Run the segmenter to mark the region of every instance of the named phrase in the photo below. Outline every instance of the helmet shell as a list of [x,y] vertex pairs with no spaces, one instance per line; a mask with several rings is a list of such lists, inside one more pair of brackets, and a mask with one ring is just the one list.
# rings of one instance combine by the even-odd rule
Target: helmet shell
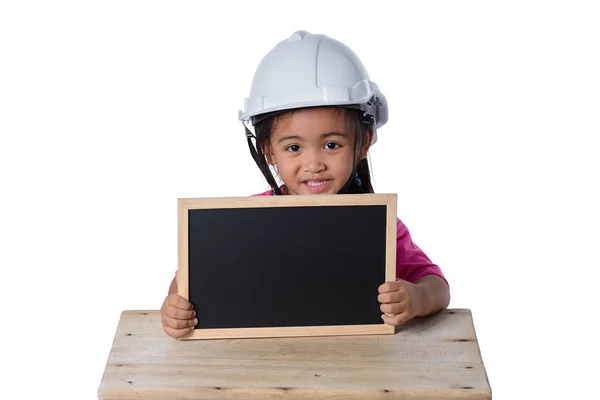
[[261,114],[306,107],[329,106],[351,106],[361,109],[365,115],[373,116],[375,128],[381,128],[388,120],[387,100],[375,83],[371,81],[363,64],[356,54],[347,46],[341,42],[324,35],[309,33],[305,31],[297,31],[287,39],[280,42],[262,59],[254,75],[249,96],[245,100],[244,110],[239,110],[238,120],[254,122]]

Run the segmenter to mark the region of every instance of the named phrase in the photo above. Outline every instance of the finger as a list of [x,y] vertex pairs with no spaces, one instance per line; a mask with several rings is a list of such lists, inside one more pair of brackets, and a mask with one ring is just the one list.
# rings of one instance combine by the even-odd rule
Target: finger
[[193,305],[187,300],[179,295],[175,293],[168,296],[167,301],[168,305],[177,308],[184,310],[189,310],[193,309]]
[[396,291],[398,290],[401,284],[399,281],[389,281],[379,286],[378,291],[380,293],[387,293],[391,292]]
[[389,325],[396,326],[398,326],[404,323],[410,319],[409,314],[406,312],[402,312],[402,313],[394,315],[395,316],[391,317],[385,314],[382,314],[382,318],[384,322],[385,323]]
[[197,318],[196,318],[189,320],[180,320],[167,317],[163,318],[163,325],[173,329],[183,329],[195,326],[199,323],[198,322]]
[[167,304],[173,307],[184,310],[189,310],[193,309],[193,305],[186,299],[179,295],[175,293],[170,295],[167,298]]
[[168,318],[164,318],[163,322],[163,326],[178,330],[182,329],[186,329],[197,325],[197,321],[193,320],[186,321],[184,320],[177,320]]
[[182,310],[178,308],[167,306],[165,309],[165,315],[170,318],[174,319],[183,320],[190,320],[196,316],[196,312],[193,310]]
[[397,303],[403,301],[405,297],[404,292],[400,291],[396,291],[394,292],[379,294],[377,298],[379,302],[383,304],[390,303]]
[[380,307],[381,312],[387,314],[389,315],[387,316],[393,317],[398,314],[400,314],[406,311],[406,304],[404,303],[393,303],[391,304],[382,304]]
[[193,327],[182,329],[175,329],[168,327],[164,327],[164,330],[166,334],[170,336],[175,338],[179,338],[187,335],[192,332],[193,332],[194,328]]

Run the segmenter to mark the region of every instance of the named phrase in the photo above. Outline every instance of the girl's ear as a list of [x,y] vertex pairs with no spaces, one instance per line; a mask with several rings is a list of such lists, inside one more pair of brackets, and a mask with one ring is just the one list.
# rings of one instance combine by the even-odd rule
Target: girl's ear
[[366,133],[365,142],[362,149],[361,150],[360,159],[361,161],[365,159],[367,157],[368,153],[372,140],[374,132],[373,128],[370,128]]
[[272,165],[276,165],[275,158],[274,158],[272,149],[270,145],[268,144],[266,144],[263,149],[263,154],[264,152],[268,164]]

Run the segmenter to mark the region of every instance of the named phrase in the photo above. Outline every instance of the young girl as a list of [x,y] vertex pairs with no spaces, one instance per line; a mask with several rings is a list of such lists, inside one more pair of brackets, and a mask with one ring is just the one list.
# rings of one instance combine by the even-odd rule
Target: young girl
[[[371,80],[358,57],[344,44],[323,35],[313,35],[301,30],[280,43],[263,58],[254,76],[250,96],[246,99],[245,110],[239,114],[240,121],[252,123],[254,134],[244,125],[251,154],[272,189],[257,196],[362,193],[374,193],[367,160],[368,151],[377,139],[376,130],[387,122],[387,100]],[[440,269],[412,241],[406,226],[397,219],[397,280],[383,283],[378,290],[383,322],[397,326],[416,316],[425,316],[446,308],[449,303],[449,287]],[[177,294],[177,281],[174,277],[161,310],[163,329],[171,337],[181,337],[191,332],[198,323],[192,304]],[[279,185],[271,171],[284,183]],[[252,143],[252,138],[256,139],[256,149]]]

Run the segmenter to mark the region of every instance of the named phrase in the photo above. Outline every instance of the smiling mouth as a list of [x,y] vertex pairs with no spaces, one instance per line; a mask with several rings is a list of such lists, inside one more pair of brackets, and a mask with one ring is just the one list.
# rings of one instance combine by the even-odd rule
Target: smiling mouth
[[308,190],[314,193],[319,193],[325,191],[329,186],[329,182],[330,184],[331,180],[324,179],[322,180],[308,180],[303,182],[303,183]]
[[317,187],[322,186],[328,183],[330,181],[326,180],[311,180],[303,182],[309,186],[313,187]]

